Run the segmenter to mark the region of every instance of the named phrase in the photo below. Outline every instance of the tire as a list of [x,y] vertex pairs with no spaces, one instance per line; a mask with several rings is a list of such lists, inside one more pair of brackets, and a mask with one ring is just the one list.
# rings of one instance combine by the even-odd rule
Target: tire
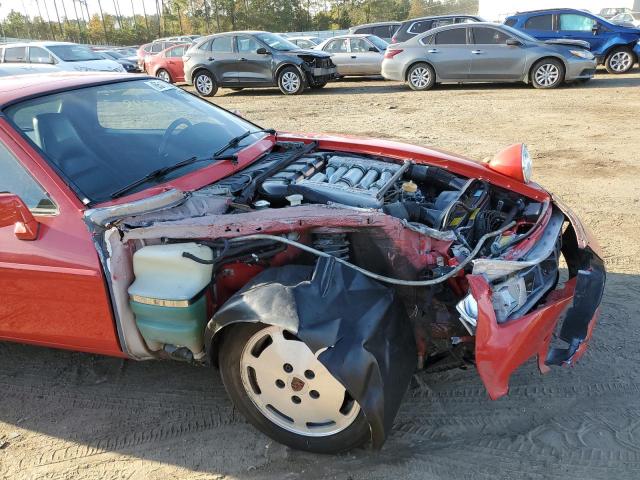
[[278,86],[282,93],[286,95],[297,95],[303,93],[305,89],[305,82],[303,76],[297,68],[293,67],[285,67],[278,73]]
[[161,68],[157,70],[155,75],[156,77],[169,83],[173,83],[173,82],[169,73],[167,70]]
[[633,51],[627,47],[620,47],[611,51],[607,56],[605,62],[605,67],[608,72],[612,74],[623,74],[629,72],[633,67],[637,60]]
[[211,73],[206,70],[200,70],[194,75],[193,80],[193,84],[195,88],[197,93],[201,96],[206,97],[211,97],[215,95],[218,89],[218,87]]
[[435,70],[429,64],[423,63],[418,63],[412,66],[411,66],[407,73],[407,83],[412,90],[419,91],[425,91],[434,87],[436,80]]
[[561,61],[551,58],[543,59],[534,65],[531,71],[530,78],[533,86],[538,89],[551,89],[559,87],[564,81],[564,66]]
[[[281,328],[257,323],[247,323],[230,326],[219,349],[219,366],[224,385],[235,406],[253,426],[271,438],[294,449],[316,453],[333,454],[347,451],[362,445],[370,439],[370,430],[363,413],[355,401],[346,399],[350,398],[342,386],[320,363],[306,345]],[[283,358],[283,352],[288,352],[287,358]]]

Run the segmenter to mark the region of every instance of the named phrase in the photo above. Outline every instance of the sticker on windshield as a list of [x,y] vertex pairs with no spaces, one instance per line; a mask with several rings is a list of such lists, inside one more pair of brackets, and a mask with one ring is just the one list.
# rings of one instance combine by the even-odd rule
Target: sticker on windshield
[[163,91],[178,88],[164,81],[160,80],[151,80],[151,81],[144,82],[152,88],[156,90],[161,92]]

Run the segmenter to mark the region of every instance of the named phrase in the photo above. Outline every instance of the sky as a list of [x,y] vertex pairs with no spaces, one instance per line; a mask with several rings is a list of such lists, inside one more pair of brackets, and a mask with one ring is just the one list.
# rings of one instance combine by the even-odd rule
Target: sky
[[[81,18],[79,0],[0,0],[0,18],[5,18],[10,11],[15,10],[23,14],[26,12],[30,17],[39,15],[38,10],[38,2],[43,16],[46,20],[45,2],[52,20],[55,18],[55,14],[54,1],[57,6],[60,17],[64,16],[64,6],[70,19],[75,19],[74,8],[74,1],[79,15]],[[132,14],[132,3],[137,14],[142,14],[142,5],[143,3],[148,14],[155,11],[155,0],[101,0],[102,9],[106,13],[115,13],[114,3],[118,6],[122,15],[127,16]],[[89,11],[92,15],[99,12],[97,0],[86,0]]]

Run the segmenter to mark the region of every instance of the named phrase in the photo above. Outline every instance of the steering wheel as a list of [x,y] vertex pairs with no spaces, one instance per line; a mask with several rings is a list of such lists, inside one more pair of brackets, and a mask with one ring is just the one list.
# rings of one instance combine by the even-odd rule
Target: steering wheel
[[158,148],[158,153],[160,157],[164,156],[168,143],[172,135],[179,126],[184,125],[191,128],[192,124],[187,118],[181,117],[172,122],[168,127],[163,135],[163,136]]

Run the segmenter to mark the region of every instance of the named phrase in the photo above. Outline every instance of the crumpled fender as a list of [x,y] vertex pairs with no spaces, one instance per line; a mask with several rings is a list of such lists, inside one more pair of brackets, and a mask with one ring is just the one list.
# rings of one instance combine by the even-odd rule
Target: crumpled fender
[[292,265],[268,269],[258,275],[225,303],[214,315],[207,328],[206,343],[210,348],[214,336],[229,325],[241,322],[257,322],[280,326],[294,333],[314,352],[325,349],[317,358],[348,391],[359,404],[370,426],[373,448],[380,448],[391,430],[394,419],[415,368],[417,355],[413,330],[394,291],[352,269],[345,267],[331,259],[320,258],[315,267]]
[[[563,213],[570,224],[562,236],[562,252],[567,262],[570,277],[563,288],[549,292],[543,305],[523,317],[498,325],[492,304],[490,286],[482,275],[467,275],[471,293],[478,303],[478,313],[476,335],[476,364],[478,372],[491,398],[496,399],[508,393],[510,375],[532,356],[537,355],[539,368],[542,373],[548,373],[550,365],[572,365],[584,354],[599,314],[599,306],[604,292],[606,273],[599,246],[591,234],[581,223],[574,213],[554,197],[554,203]],[[561,322],[557,338],[566,345],[559,347],[551,347],[553,335]]]

